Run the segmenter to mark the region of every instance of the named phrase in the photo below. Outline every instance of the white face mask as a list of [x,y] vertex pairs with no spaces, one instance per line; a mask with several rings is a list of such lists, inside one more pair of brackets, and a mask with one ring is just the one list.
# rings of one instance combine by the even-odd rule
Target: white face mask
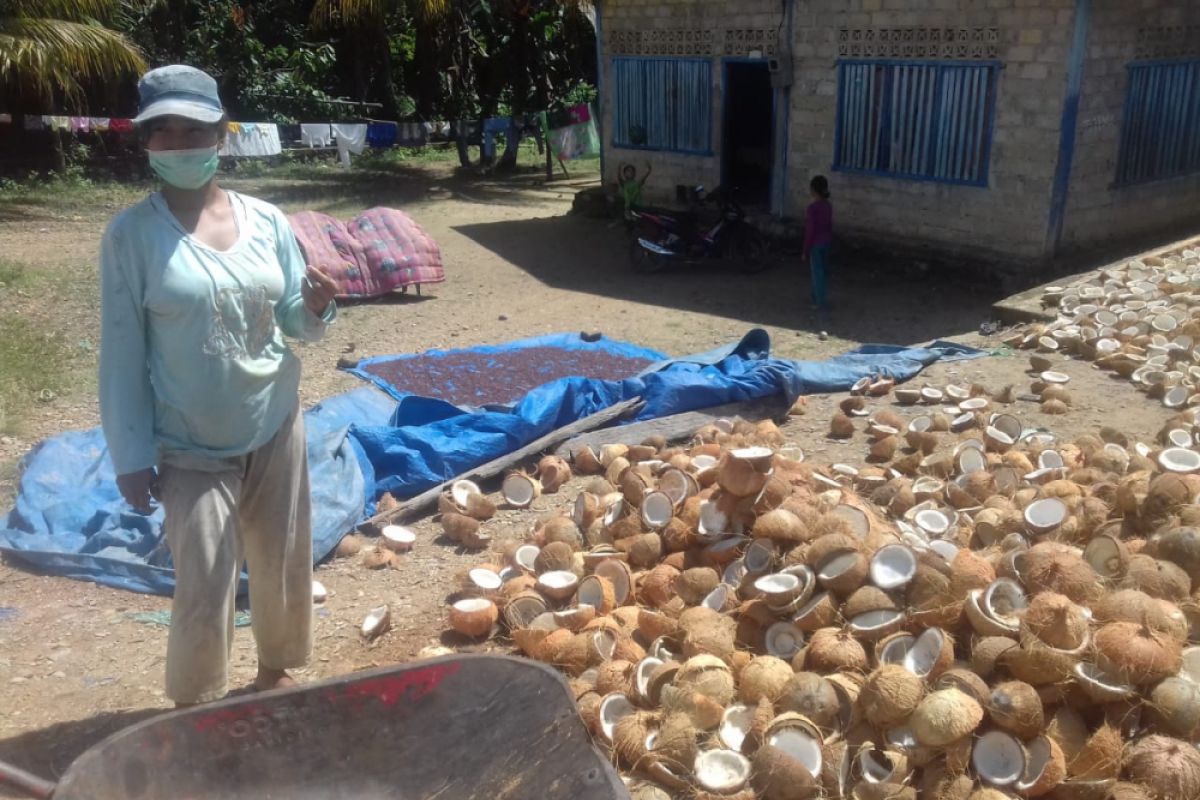
[[148,151],[150,166],[163,181],[176,188],[194,190],[205,186],[215,175],[219,166],[218,147],[182,150]]

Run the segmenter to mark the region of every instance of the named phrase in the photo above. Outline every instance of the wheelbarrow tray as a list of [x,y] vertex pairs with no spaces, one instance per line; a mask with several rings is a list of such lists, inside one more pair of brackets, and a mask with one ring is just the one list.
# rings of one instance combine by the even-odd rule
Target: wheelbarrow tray
[[564,679],[539,663],[508,657],[469,654],[358,673],[320,683],[237,698],[165,715],[124,729],[86,751],[69,768],[54,790],[54,800],[189,800],[203,798],[315,800],[402,798],[409,800],[517,800],[627,800],[629,795],[615,771],[593,746]]

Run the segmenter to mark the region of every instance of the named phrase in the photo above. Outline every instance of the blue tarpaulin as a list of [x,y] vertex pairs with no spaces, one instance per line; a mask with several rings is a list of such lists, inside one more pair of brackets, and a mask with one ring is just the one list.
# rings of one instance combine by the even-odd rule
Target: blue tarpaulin
[[[326,558],[343,535],[373,511],[373,502],[384,490],[405,498],[517,449],[551,431],[622,400],[640,396],[646,403],[638,419],[648,419],[712,406],[782,394],[790,401],[801,394],[843,391],[860,378],[878,374],[906,381],[940,358],[975,357],[980,352],[943,343],[915,349],[873,346],[823,362],[798,362],[770,358],[766,332],[753,331],[740,342],[718,350],[681,359],[661,361],[639,376],[616,382],[567,377],[536,388],[511,407],[467,410],[436,399],[401,395],[400,402],[368,386],[322,402],[306,414],[314,513],[314,560]],[[173,592],[173,572],[161,535],[161,510],[147,517],[134,512],[120,499],[101,432],[97,429],[63,434],[37,445],[23,460],[17,505],[0,520],[0,551],[45,572],[136,591],[164,594]],[[636,346],[602,340],[627,355]]]

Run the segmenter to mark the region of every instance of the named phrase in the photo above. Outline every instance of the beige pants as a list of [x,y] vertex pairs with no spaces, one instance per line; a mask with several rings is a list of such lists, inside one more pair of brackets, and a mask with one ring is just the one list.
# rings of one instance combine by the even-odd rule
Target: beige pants
[[252,628],[261,665],[274,670],[304,666],[312,648],[312,562],[310,494],[303,417],[296,410],[287,418],[274,438],[253,453],[230,459],[209,459],[181,453],[164,453],[160,471],[161,499],[165,512],[164,528],[174,561],[176,581],[166,665],[166,695],[178,703],[206,702],[224,696],[234,633],[235,597],[243,558],[248,568]]

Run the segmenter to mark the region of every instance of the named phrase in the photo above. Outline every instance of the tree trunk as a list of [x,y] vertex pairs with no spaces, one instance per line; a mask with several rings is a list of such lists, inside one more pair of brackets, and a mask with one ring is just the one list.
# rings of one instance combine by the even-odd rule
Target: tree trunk
[[454,127],[456,143],[458,153],[461,167],[469,169],[472,165],[468,147],[467,134],[467,121],[465,120],[457,120],[452,123]]
[[54,171],[60,174],[65,174],[66,170],[66,159],[62,131],[54,128],[51,132],[52,149],[54,164]]

